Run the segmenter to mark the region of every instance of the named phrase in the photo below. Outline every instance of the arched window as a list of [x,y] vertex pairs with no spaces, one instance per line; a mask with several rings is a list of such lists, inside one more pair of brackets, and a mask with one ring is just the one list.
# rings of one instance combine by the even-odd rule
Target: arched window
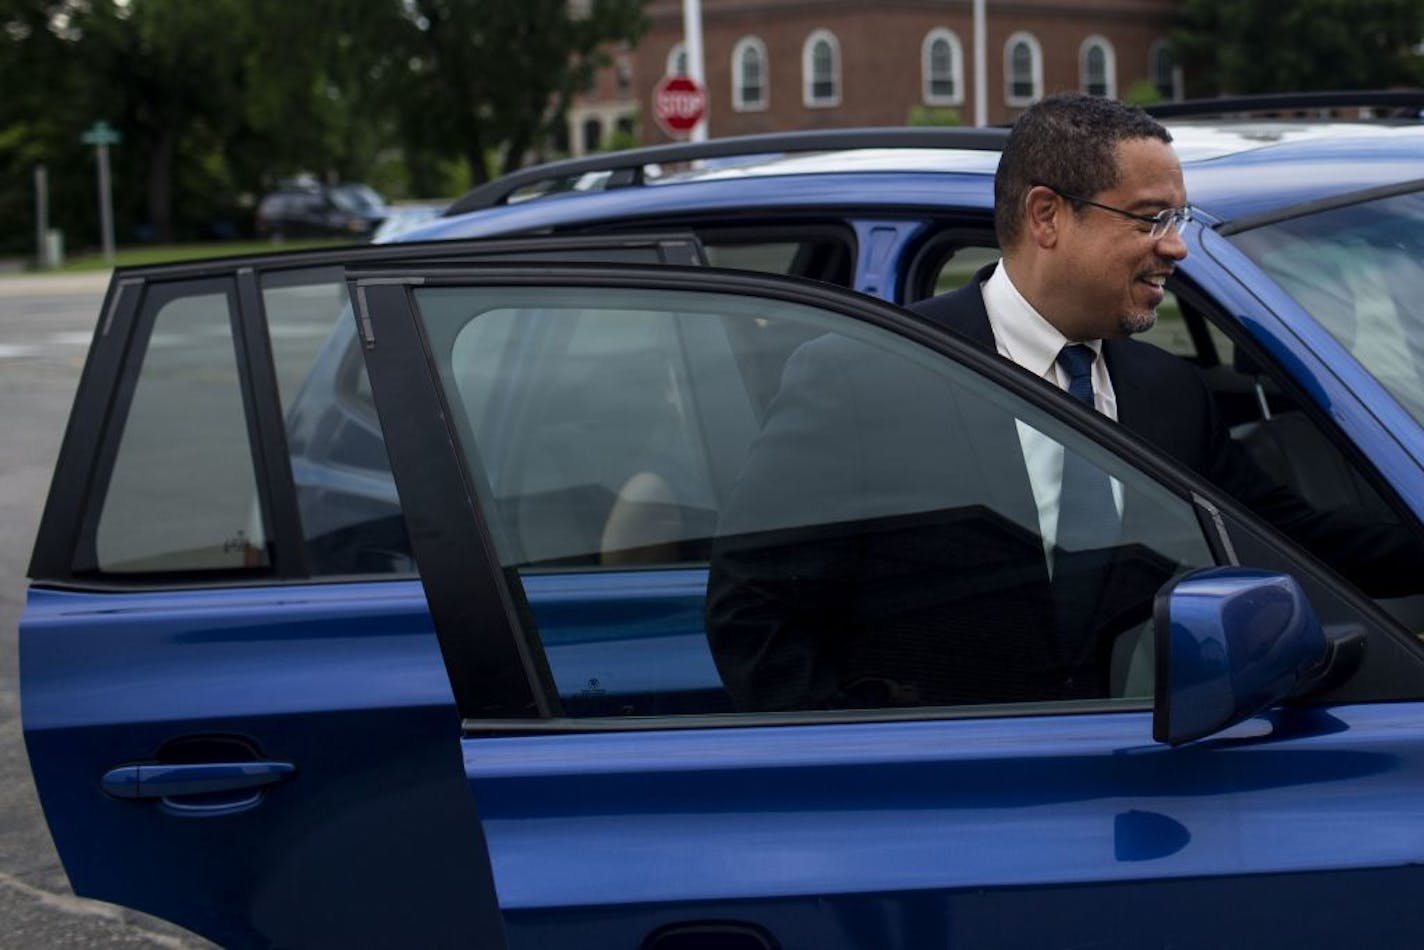
[[768,102],[767,69],[767,54],[765,44],[756,36],[747,36],[738,41],[732,52],[732,101],[734,110],[741,112],[766,110]]
[[602,146],[603,130],[601,122],[595,117],[591,117],[584,120],[582,129],[583,149],[585,154],[595,152]]
[[963,63],[962,48],[958,38],[950,29],[936,28],[926,35],[922,47],[923,101],[929,105],[957,105],[963,102]]
[[1080,89],[1090,95],[1112,97],[1116,96],[1115,73],[1115,58],[1112,46],[1106,39],[1100,36],[1092,36],[1085,40],[1080,48],[1079,62],[1080,66]]
[[1004,61],[1006,84],[1006,102],[1012,106],[1026,106],[1042,96],[1043,81],[1041,48],[1035,37],[1028,32],[1019,32],[1010,36],[1005,45]]
[[1165,100],[1179,99],[1176,81],[1175,65],[1168,42],[1164,39],[1159,39],[1149,48],[1149,75],[1158,94]]
[[803,48],[803,101],[807,107],[831,107],[840,104],[840,64],[839,47],[835,35],[828,30],[817,30],[808,37]]
[[665,75],[688,75],[688,57],[685,43],[679,42],[673,46],[667,57]]

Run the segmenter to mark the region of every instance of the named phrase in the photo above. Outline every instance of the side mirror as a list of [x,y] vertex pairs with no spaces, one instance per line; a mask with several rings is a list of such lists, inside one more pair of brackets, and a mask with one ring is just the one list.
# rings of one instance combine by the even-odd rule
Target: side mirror
[[1330,641],[1298,583],[1289,575],[1242,568],[1213,568],[1193,572],[1162,588],[1154,603],[1155,668],[1154,740],[1175,746],[1211,735],[1280,702],[1322,690],[1340,681],[1358,666],[1364,647],[1363,635]]

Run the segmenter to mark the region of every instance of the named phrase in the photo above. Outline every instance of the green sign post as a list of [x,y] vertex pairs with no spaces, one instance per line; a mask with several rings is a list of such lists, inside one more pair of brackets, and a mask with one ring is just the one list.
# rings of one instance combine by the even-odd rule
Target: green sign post
[[103,120],[98,120],[82,134],[81,140],[84,144],[95,146],[98,171],[99,206],[104,257],[107,262],[114,261],[115,249],[109,167],[109,146],[120,142],[122,138],[120,133]]

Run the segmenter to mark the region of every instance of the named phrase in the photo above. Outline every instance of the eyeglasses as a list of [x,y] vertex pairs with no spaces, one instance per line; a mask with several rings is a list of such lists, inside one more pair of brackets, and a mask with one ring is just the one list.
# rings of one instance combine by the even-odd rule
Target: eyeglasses
[[1171,230],[1180,231],[1183,225],[1192,220],[1192,208],[1188,206],[1165,209],[1155,214],[1140,214],[1098,202],[1081,196],[1065,192],[1045,183],[1036,182],[1035,185],[1047,188],[1064,199],[1093,206],[1119,215],[1149,225],[1148,236],[1153,240],[1160,239]]

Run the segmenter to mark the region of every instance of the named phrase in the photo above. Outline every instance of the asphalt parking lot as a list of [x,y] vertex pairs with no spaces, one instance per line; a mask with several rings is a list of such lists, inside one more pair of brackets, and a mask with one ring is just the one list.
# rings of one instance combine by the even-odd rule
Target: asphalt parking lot
[[21,727],[16,631],[24,604],[28,558],[72,400],[107,281],[107,274],[54,277],[0,276],[0,469],[0,948],[203,947],[212,945],[171,925],[116,906],[74,897],[54,849],[32,785]]

